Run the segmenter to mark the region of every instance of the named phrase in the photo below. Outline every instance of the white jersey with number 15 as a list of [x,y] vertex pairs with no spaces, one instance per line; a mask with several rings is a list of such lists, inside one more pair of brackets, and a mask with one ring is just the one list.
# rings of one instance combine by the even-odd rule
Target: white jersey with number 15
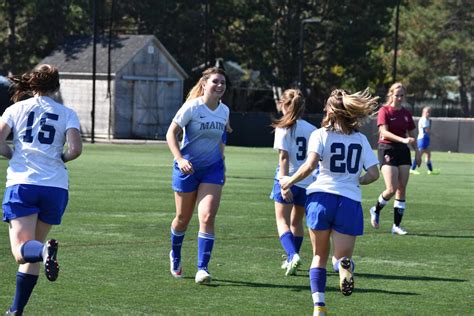
[[61,157],[66,139],[66,131],[71,128],[80,129],[78,117],[74,111],[46,96],[39,96],[15,103],[5,110],[1,120],[11,128],[13,136],[14,151],[7,170],[7,187],[17,184],[29,184],[56,187],[68,189],[68,178],[67,171]]

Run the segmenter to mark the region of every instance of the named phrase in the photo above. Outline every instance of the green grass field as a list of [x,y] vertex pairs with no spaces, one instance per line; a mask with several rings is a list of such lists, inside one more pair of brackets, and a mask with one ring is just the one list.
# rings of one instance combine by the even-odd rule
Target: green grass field
[[[268,197],[277,160],[277,153],[268,148],[226,148],[227,180],[217,220],[216,239],[210,270],[214,279],[210,286],[199,286],[194,283],[196,256],[197,221],[194,217],[186,236],[183,248],[184,279],[178,281],[170,276],[168,259],[170,223],[174,215],[173,193],[170,187],[172,158],[166,145],[125,145],[85,144],[83,156],[69,164],[70,176],[70,202],[61,226],[54,227],[50,235],[61,242],[59,257],[61,272],[59,279],[52,284],[42,275],[25,311],[27,315],[311,315],[312,301],[309,287],[308,270],[311,260],[310,238],[305,238],[301,254],[303,266],[295,277],[286,277],[280,267],[283,253],[277,235],[272,201]],[[474,155],[436,152],[433,156],[433,165],[442,170],[439,176],[428,176],[423,165],[421,175],[411,177],[408,190],[407,207],[403,223],[409,234],[405,236],[391,236],[390,229],[393,218],[391,202],[382,213],[381,230],[375,231],[370,227],[368,210],[383,188],[383,179],[363,188],[366,232],[357,242],[354,259],[356,263],[356,290],[352,296],[344,297],[338,290],[338,276],[328,268],[326,300],[331,315],[474,315]],[[16,265],[10,251],[6,224],[0,224],[0,313],[7,309],[11,301],[15,285]],[[5,173],[7,162],[4,158],[0,162],[1,175]]]

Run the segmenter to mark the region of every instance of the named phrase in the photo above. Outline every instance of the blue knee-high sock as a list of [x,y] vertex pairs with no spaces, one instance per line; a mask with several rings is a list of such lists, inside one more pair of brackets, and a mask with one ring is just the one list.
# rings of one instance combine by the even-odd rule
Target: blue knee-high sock
[[326,269],[322,268],[311,268],[309,272],[311,292],[312,293],[313,301],[315,306],[325,306],[325,299],[326,277],[327,279]]
[[299,253],[303,242],[304,237],[302,236],[293,236],[293,242],[296,254],[297,253]]
[[426,164],[429,171],[433,171],[433,169],[431,161],[427,161]]
[[208,270],[208,266],[211,256],[212,250],[214,243],[214,238],[215,240],[214,234],[199,232],[198,235],[198,270]]
[[[339,259],[333,264],[333,268],[334,272],[339,272],[339,265],[341,258]],[[351,265],[351,272],[354,272],[355,268],[355,263],[352,259],[352,258],[350,259]]]
[[295,247],[293,241],[293,235],[291,231],[288,231],[286,232],[280,236],[280,242],[282,246],[287,254],[287,261],[291,261],[296,251],[295,252]]
[[171,229],[171,233],[170,235],[171,239],[172,255],[174,259],[174,269],[177,269],[179,265],[181,258],[181,251],[183,240],[184,240],[185,232],[181,232],[175,231],[172,227]]
[[24,308],[26,305],[36,284],[38,279],[38,275],[34,275],[17,272],[16,279],[16,290],[12,305],[11,304],[10,310],[14,312],[22,313]]
[[36,240],[28,240],[22,245],[20,250],[22,255],[22,256],[26,262],[31,263],[39,262],[43,260],[43,252],[44,244]]
[[416,159],[413,159],[413,161],[411,167],[412,170],[415,170],[417,166]]

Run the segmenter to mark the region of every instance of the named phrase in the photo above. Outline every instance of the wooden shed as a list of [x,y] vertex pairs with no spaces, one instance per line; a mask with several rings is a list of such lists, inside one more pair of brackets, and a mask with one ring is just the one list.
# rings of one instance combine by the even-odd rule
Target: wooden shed
[[[163,139],[174,115],[183,102],[183,87],[187,74],[155,36],[151,35],[123,35],[112,38],[110,49],[110,67],[109,63],[109,38],[100,38],[96,46],[96,80],[94,133],[96,138],[107,138],[118,139],[122,138]],[[92,89],[93,39],[89,38],[69,38],[63,45],[40,62],[55,65],[59,70],[61,86],[58,98],[63,103],[77,112],[81,123],[82,134],[86,137],[91,136],[92,126]]]

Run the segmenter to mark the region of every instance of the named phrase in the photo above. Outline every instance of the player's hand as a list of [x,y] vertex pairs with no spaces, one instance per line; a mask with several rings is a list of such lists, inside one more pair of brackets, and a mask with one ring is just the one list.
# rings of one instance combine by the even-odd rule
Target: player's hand
[[289,189],[290,185],[289,186],[289,181],[290,177],[286,176],[284,176],[279,179],[279,181],[280,187],[284,190],[285,190]]
[[405,138],[406,143],[404,144],[411,145],[416,145],[416,139],[413,137],[409,137]]
[[408,137],[404,139],[404,143],[407,144],[414,144],[416,143],[416,139],[412,137]]
[[178,167],[183,174],[190,174],[194,173],[193,167],[191,162],[183,158],[177,160]]
[[293,202],[293,195],[291,190],[289,189],[283,189],[282,187],[281,192],[281,194],[283,198],[286,202]]

